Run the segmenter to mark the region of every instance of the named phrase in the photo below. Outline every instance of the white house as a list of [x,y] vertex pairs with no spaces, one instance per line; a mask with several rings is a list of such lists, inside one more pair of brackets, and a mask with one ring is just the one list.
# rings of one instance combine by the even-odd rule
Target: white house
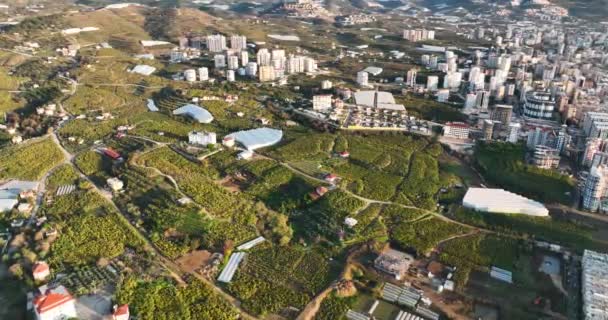
[[193,131],[188,134],[189,143],[191,144],[195,144],[199,145],[206,146],[210,144],[216,144],[216,133],[212,132],[205,132],[207,131],[201,132]]
[[66,288],[62,286],[51,289],[49,289],[44,293],[36,297],[33,301],[36,319],[41,320],[51,320],[64,319],[77,318],[77,316],[74,297],[68,292]]
[[118,191],[122,189],[124,186],[124,184],[120,179],[116,178],[108,178],[107,181],[108,186],[114,191]]

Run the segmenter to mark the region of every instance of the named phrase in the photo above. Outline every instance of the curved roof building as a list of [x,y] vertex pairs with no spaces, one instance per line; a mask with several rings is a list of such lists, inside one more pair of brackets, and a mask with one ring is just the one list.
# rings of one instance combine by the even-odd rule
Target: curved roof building
[[213,121],[213,116],[205,109],[199,106],[191,104],[187,104],[173,111],[173,115],[184,115],[188,116],[192,118],[200,123],[209,123]]
[[269,128],[259,128],[255,129],[235,132],[228,135],[225,137],[232,137],[246,149],[252,151],[261,148],[273,145],[279,142],[282,138],[283,132],[280,130]]
[[524,214],[534,216],[549,216],[548,209],[541,203],[501,189],[477,188],[469,188],[463,200],[463,206],[478,211],[497,213],[518,214]]
[[524,116],[532,118],[548,120],[552,120],[554,111],[556,108],[556,101],[549,92],[537,91],[531,91],[526,93],[525,97],[524,108]]

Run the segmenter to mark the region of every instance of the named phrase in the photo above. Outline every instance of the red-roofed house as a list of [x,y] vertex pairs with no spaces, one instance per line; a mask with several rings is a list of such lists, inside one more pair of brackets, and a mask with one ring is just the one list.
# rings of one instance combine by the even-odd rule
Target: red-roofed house
[[75,303],[75,300],[65,287],[60,286],[53,289],[49,289],[43,294],[36,297],[33,301],[35,314],[36,314],[36,319],[41,320],[53,320],[62,319],[77,318]]
[[129,320],[130,315],[129,311],[129,307],[127,303],[118,307],[115,306],[113,316],[112,314],[112,319],[115,320]]
[[41,281],[46,279],[50,274],[50,269],[47,263],[42,261],[35,263],[32,270],[33,278],[38,281]]
[[316,188],[315,191],[318,196],[323,196],[326,192],[327,194],[328,189],[327,188],[323,186],[320,186]]
[[340,157],[343,158],[348,158],[350,155],[351,154],[347,151],[343,151],[339,153]]
[[324,177],[325,181],[329,182],[330,183],[335,183],[338,178],[338,176],[332,173],[333,174],[329,174]]

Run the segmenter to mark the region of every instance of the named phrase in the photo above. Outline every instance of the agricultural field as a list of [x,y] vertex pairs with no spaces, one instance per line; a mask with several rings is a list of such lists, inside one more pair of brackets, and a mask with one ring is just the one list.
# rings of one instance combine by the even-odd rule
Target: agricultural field
[[444,240],[456,235],[464,234],[468,231],[465,227],[445,221],[435,217],[419,219],[408,223],[400,223],[389,226],[391,239],[403,248],[410,248],[414,250],[419,254],[427,254],[438,245],[440,241]]
[[0,180],[12,178],[26,180],[38,180],[49,170],[59,164],[64,160],[64,155],[56,144],[49,138],[44,138],[33,141],[30,141],[25,143],[8,147],[4,149],[0,154]]
[[265,246],[249,252],[245,261],[239,268],[233,280],[228,286],[228,290],[242,302],[245,309],[255,314],[265,316],[279,313],[290,306],[301,310],[306,303],[315,295],[329,285],[334,276],[335,271],[328,261],[326,257],[314,250],[292,247]]
[[337,296],[334,291],[324,299],[315,317],[316,320],[332,320],[341,319],[352,306],[354,303],[355,298],[345,298]]
[[221,152],[208,158],[201,164],[193,163],[166,147],[149,152],[134,160],[137,165],[157,169],[164,174],[171,176],[175,179],[181,191],[191,198],[195,204],[202,208],[210,220],[204,239],[207,245],[216,248],[222,247],[225,241],[229,240],[238,243],[252,238],[259,232],[282,243],[290,242],[291,236],[291,230],[287,225],[286,217],[266,207],[264,203],[255,201],[253,197],[245,193],[234,193],[221,186],[218,182],[220,177],[224,153],[231,154],[227,152]]
[[[306,131],[288,130],[282,144],[265,153],[273,157],[286,162],[302,172],[321,178],[327,173],[335,173],[342,179],[340,185],[361,196],[376,200],[387,201],[391,200],[408,205],[415,205],[429,209],[434,208],[436,195],[442,182],[440,176],[437,158],[442,152],[441,147],[425,138],[405,135],[373,134],[368,135],[312,133]],[[351,155],[346,159],[338,157],[338,152],[348,151]]]
[[76,184],[79,179],[79,175],[75,168],[70,164],[65,164],[56,168],[48,177],[46,181],[46,185],[49,190],[54,190],[61,186],[66,185]]
[[143,319],[168,319],[201,320],[206,319],[231,320],[238,318],[238,312],[209,286],[197,280],[191,280],[187,286],[178,286],[169,280],[159,279],[151,281],[144,281],[133,275],[123,280],[116,293],[116,299],[119,304],[129,304],[131,314]]
[[57,198],[53,203],[42,208],[59,230],[62,236],[52,243],[50,248],[49,263],[54,264],[83,265],[97,262],[101,258],[111,259],[122,254],[127,247],[140,251],[143,242],[136,233],[130,227],[129,223],[99,194],[92,190],[78,190],[68,195]]
[[335,190],[329,192],[306,208],[293,215],[291,220],[294,226],[296,236],[300,236],[306,239],[312,239],[317,242],[323,239],[333,242],[340,240],[340,234],[343,227],[345,218],[354,214],[366,204],[363,201],[349,195],[343,191],[339,190]]

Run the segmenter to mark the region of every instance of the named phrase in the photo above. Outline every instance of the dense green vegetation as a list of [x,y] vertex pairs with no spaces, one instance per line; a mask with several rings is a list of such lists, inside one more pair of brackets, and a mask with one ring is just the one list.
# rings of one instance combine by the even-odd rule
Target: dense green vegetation
[[333,292],[325,298],[322,303],[315,317],[316,320],[335,320],[342,319],[348,310],[354,302],[354,298],[345,298],[339,297]]
[[226,301],[215,293],[209,286],[196,280],[192,280],[187,286],[179,287],[172,283],[165,280],[143,281],[138,279],[133,276],[129,276],[121,283],[116,294],[117,301],[121,304],[129,304],[131,314],[141,319],[154,319],[165,320],[182,319],[186,320],[209,319],[225,320],[238,319],[238,312]]
[[313,238],[321,236],[331,240],[336,240],[339,232],[343,227],[344,219],[348,216],[355,212],[364,205],[363,201],[349,195],[342,191],[337,190],[328,193],[293,219],[297,222],[297,232],[309,238]]
[[51,217],[53,222],[57,222],[61,235],[51,246],[50,262],[55,264],[64,263],[75,265],[82,265],[96,262],[100,258],[113,258],[123,253],[127,246],[139,250],[142,246],[142,241],[139,237],[130,227],[125,219],[99,194],[93,190],[80,190],[58,198],[49,206],[44,208],[46,214]]
[[263,247],[250,252],[239,268],[233,280],[227,287],[230,292],[243,302],[243,307],[255,314],[262,315],[274,314],[290,306],[300,309],[316,294],[325,288],[329,283],[332,277],[332,268],[328,263],[327,258],[313,250],[306,250],[294,247]]
[[[431,210],[435,205],[435,196],[441,186],[437,157],[442,151],[441,147],[425,138],[396,134],[367,134],[363,135],[349,134],[311,134],[306,131],[288,131],[283,143],[273,150],[269,154],[286,162],[310,175],[319,176],[323,173],[336,173],[342,180],[340,185],[357,194],[372,199],[387,201],[391,200],[408,205],[414,204]],[[346,159],[337,157],[337,152],[348,151],[351,156]]]
[[417,220],[409,223],[401,223],[391,228],[390,233],[393,240],[402,248],[411,248],[420,254],[426,254],[437,245],[440,241],[448,238],[452,236],[465,233],[467,230],[466,228],[456,224],[447,222],[435,217]]
[[578,226],[572,223],[557,221],[550,218],[538,217],[516,214],[504,214],[472,211],[464,208],[458,208],[454,214],[454,218],[467,224],[498,231],[503,233],[538,239],[561,244],[581,251],[585,248],[606,251],[606,245],[592,238],[592,230],[586,227]]
[[462,121],[466,120],[466,116],[458,109],[447,104],[438,102],[428,98],[417,97],[413,95],[407,95],[396,102],[404,104],[409,114],[417,117],[418,118],[440,122],[442,123],[452,121]]
[[46,172],[60,163],[65,158],[61,151],[50,138],[44,138],[39,140],[29,142],[19,145],[8,147],[4,149],[0,153],[0,179],[6,179],[11,178],[27,180],[36,180],[41,178]]
[[541,169],[535,167],[524,163],[524,158],[525,150],[523,145],[516,145],[505,143],[485,143],[481,142],[476,148],[475,157],[476,163],[484,177],[490,182],[498,185],[510,191],[518,193],[546,202],[558,202],[566,204],[570,204],[570,194],[573,190],[574,186],[574,182],[568,177],[560,174],[556,171]]
[[[221,152],[209,158],[202,164],[193,163],[168,148],[161,148],[142,155],[136,162],[147,167],[153,167],[168,175],[172,176],[177,182],[181,191],[189,196],[204,209],[205,215],[189,213],[187,217],[197,216],[201,227],[208,226],[200,231],[208,231],[204,236],[204,244],[213,247],[222,247],[226,239],[238,243],[253,238],[259,231],[272,240],[285,244],[291,240],[291,230],[288,226],[286,217],[269,209],[261,202],[257,202],[251,197],[244,193],[234,194],[223,187],[216,181],[227,161],[226,157],[233,157],[233,154]],[[166,204],[156,203],[157,208],[166,207]],[[212,221],[205,221],[208,217]]]
[[75,184],[79,178],[79,176],[75,168],[70,164],[66,164],[58,167],[48,176],[46,183],[49,189],[54,189],[61,186],[71,184]]

